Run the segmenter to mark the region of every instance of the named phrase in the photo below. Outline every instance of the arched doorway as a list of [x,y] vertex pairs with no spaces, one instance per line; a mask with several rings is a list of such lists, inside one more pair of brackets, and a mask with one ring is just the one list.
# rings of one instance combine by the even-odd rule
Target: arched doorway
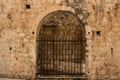
[[40,23],[38,28],[37,43],[37,75],[74,75],[80,75],[83,73],[82,70],[82,62],[85,61],[85,51],[84,40],[85,31],[84,27],[78,17],[71,12],[69,11],[55,11],[57,12],[53,12],[44,17]]

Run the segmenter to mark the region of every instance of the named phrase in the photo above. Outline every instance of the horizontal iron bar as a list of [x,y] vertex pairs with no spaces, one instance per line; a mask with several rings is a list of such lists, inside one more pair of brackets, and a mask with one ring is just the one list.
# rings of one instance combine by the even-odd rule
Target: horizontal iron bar
[[77,42],[86,41],[84,40],[42,40],[39,39],[35,41],[44,41],[42,42],[46,41],[49,42],[47,41],[52,42]]

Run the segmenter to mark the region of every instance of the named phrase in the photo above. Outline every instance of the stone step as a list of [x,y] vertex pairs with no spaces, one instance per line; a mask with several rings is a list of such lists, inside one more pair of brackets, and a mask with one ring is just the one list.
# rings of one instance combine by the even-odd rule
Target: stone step
[[25,79],[18,79],[6,78],[0,78],[0,80],[27,80]]
[[74,75],[69,75],[71,76],[67,75],[50,75],[44,76],[40,75],[35,79],[38,80],[87,80],[87,77],[83,75],[82,76]]

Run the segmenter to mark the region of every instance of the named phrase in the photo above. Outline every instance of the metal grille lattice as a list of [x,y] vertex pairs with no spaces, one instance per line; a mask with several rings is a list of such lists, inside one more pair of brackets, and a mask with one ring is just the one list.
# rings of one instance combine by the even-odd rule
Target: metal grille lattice
[[[37,39],[38,50],[38,54],[37,56],[39,60],[37,60],[37,67],[38,65],[37,73],[43,75],[77,75],[81,74],[82,66],[80,65],[82,65],[81,61],[82,57],[81,58],[82,52],[82,45],[83,39],[82,30],[78,20],[73,14],[69,13],[64,13],[58,12],[51,15],[46,18],[48,20],[46,20],[42,23],[41,28],[39,34],[40,35]],[[53,15],[55,16],[52,16]]]

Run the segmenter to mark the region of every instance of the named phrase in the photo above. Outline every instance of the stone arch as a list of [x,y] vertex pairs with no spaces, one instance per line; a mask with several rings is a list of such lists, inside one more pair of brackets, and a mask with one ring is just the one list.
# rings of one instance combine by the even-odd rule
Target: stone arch
[[[52,16],[58,13],[62,13],[62,14],[68,14],[74,17],[74,18],[76,18],[77,21],[74,21],[73,24],[76,22],[76,24],[78,24],[77,26],[79,27],[80,32],[77,33],[80,35],[79,37],[76,38],[80,38],[81,41],[83,41],[85,35],[85,30],[83,25],[82,22],[80,20],[73,12],[70,11],[65,11],[65,10],[57,10],[57,11],[52,12],[45,16],[42,20],[40,21],[38,28],[37,28],[37,40],[38,42],[37,42],[37,54],[36,57],[37,59],[36,60],[38,60],[37,56],[39,56],[39,49],[38,49],[40,44],[39,44],[39,40],[41,35],[41,32],[40,32],[42,28],[41,27],[43,26],[46,27],[46,25],[43,25],[45,21],[46,22],[46,19],[49,19],[50,18],[50,16]],[[81,47],[82,49],[81,50],[82,50],[82,52],[84,52],[84,49],[83,49],[84,48],[84,44],[83,43]],[[78,28],[73,27],[74,29],[78,29]],[[50,25],[47,25],[47,27]],[[36,70],[39,70],[39,69],[36,69]],[[57,25],[57,23],[55,23]],[[52,25],[53,27],[54,25]],[[47,36],[46,34],[45,36]],[[77,23],[77,22],[79,22]],[[80,25],[78,26],[78,25]],[[37,62],[37,63],[39,63]],[[71,22],[72,23],[72,22]],[[51,27],[51,26],[50,26]],[[80,27],[79,26],[80,26]],[[49,34],[48,34],[49,35]]]
[[74,13],[75,12],[73,8],[71,7],[69,7],[65,5],[53,5],[53,6],[46,8],[48,9],[43,10],[43,13],[42,11],[34,21],[33,25],[32,26],[33,29],[32,30],[36,32],[36,37],[38,32],[39,28],[38,30],[39,26],[39,25],[41,21],[44,17],[50,13],[61,10],[66,11],[70,11]]
[[[50,7],[49,7],[41,12],[41,13],[38,14],[38,17],[34,20],[34,24],[33,22],[31,29],[32,27],[32,31],[35,31],[36,35],[35,36],[36,39],[35,40],[37,39],[38,29],[39,31],[38,27],[39,29],[39,25],[42,19],[47,15],[52,12],[54,12],[60,10],[70,11],[74,13],[74,9],[65,5],[55,5],[57,4],[53,5]],[[37,57],[36,59],[37,53],[37,45],[35,41],[33,45],[34,45],[34,50],[33,50],[35,54],[34,53],[34,57],[35,63],[34,61],[35,64],[36,65],[36,61]],[[34,71],[34,75],[35,73],[34,77],[36,77],[36,70],[37,72],[36,67],[35,65]]]
[[[75,15],[72,11],[62,10],[58,10],[53,12],[52,12],[43,17],[39,24],[38,28],[37,29],[37,33],[36,33],[38,37],[40,34],[39,35],[40,31],[39,33],[41,26],[41,25],[47,17],[48,17],[55,13],[60,12],[61,12],[65,13],[63,12],[68,13],[75,16],[79,21],[80,22],[80,26],[82,26],[82,32],[85,32],[84,26],[81,21],[77,16],[78,15]],[[82,34],[85,35],[85,33]]]

